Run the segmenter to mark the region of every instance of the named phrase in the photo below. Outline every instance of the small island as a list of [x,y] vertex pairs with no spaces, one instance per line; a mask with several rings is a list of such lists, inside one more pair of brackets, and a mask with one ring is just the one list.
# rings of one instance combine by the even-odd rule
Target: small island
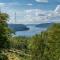
[[9,28],[13,29],[11,30],[20,31],[25,31],[30,29],[25,25],[23,24],[8,24],[9,26]]

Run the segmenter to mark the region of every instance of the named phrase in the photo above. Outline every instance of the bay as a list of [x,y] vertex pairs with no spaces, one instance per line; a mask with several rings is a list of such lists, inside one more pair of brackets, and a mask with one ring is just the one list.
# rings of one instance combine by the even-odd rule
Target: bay
[[29,37],[33,36],[37,34],[40,34],[41,32],[46,30],[48,28],[44,27],[46,28],[42,27],[40,28],[33,25],[28,25],[26,26],[30,29],[29,30],[23,31],[17,31],[15,32],[16,36],[24,36]]

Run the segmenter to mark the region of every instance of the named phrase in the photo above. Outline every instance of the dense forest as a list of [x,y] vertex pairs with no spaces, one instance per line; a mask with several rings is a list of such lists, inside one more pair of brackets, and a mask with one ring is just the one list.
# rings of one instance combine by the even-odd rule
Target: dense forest
[[9,17],[8,14],[4,13],[1,13],[0,11],[0,60],[60,60],[60,24],[59,23],[55,23],[53,24],[49,27],[48,28],[46,31],[42,31],[41,33],[31,37],[20,37],[22,36],[15,37],[17,36],[14,37],[10,34],[13,32],[8,26],[7,22]]

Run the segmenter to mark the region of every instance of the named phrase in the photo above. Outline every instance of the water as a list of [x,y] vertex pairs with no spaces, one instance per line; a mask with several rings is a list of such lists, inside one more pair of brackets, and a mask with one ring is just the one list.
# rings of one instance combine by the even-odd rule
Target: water
[[18,31],[15,33],[17,37],[18,36],[23,36],[30,37],[36,34],[38,34],[42,31],[46,30],[46,28],[41,27],[43,28],[36,27],[32,25],[30,26],[26,26],[30,28],[29,30],[25,31]]

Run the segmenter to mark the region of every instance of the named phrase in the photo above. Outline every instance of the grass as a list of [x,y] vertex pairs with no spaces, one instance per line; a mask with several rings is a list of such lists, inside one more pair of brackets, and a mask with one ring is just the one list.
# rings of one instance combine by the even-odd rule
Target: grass
[[5,50],[6,49],[2,50],[2,54],[6,55],[8,58],[8,60],[26,60],[26,56],[30,56],[27,54],[26,54],[22,51],[16,50],[18,49],[14,50],[9,50],[7,49]]

